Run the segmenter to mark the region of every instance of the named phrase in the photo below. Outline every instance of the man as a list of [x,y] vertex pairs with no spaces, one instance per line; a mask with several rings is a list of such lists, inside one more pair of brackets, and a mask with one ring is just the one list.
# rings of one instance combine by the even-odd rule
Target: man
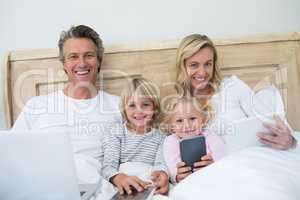
[[102,91],[97,91],[96,84],[97,75],[100,70],[104,50],[98,34],[91,28],[83,25],[79,25],[62,32],[58,43],[60,60],[68,77],[68,81],[63,90],[57,91],[44,96],[40,96],[34,97],[27,102],[23,110],[14,124],[13,129],[20,129],[24,130],[39,129],[50,131],[58,131],[69,132],[74,154],[78,178],[79,183],[93,183],[98,181],[103,156],[102,147],[102,139],[104,131],[108,129],[111,123],[120,122],[121,118],[118,107],[119,102],[119,98]]

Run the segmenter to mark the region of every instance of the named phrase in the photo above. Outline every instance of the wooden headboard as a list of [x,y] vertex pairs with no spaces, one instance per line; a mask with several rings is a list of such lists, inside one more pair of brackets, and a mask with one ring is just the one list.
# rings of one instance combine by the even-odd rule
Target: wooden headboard
[[[284,100],[287,112],[288,119],[294,129],[300,130],[300,92],[300,33],[288,33],[286,34],[279,34],[259,35],[241,38],[219,39],[214,40],[218,50],[219,56],[219,63],[222,71],[225,76],[235,74],[250,85],[255,91],[269,84],[274,84],[279,88]],[[138,76],[142,76],[151,80],[159,86],[162,96],[170,95],[175,92],[173,88],[176,74],[175,65],[175,55],[179,40],[175,41],[168,41],[153,43],[143,43],[111,46],[106,48],[100,76],[102,81],[99,85],[109,92],[115,94],[119,94],[127,78]],[[33,96],[45,94],[51,91],[62,88],[67,79],[62,66],[58,59],[58,50],[48,49],[41,50],[19,51],[11,51],[6,57],[4,65],[4,96],[6,123],[7,128],[11,127],[27,100]]]

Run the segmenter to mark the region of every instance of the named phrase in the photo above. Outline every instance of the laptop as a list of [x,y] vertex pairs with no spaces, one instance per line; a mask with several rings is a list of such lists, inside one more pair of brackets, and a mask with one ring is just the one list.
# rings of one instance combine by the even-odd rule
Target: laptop
[[121,195],[118,193],[117,193],[109,200],[151,200],[154,194],[156,188],[153,186],[150,187],[146,189],[142,192],[140,192],[134,191],[133,194],[125,194]]
[[97,188],[94,186],[90,186],[88,190],[81,191],[82,197],[81,197],[75,172],[75,168],[69,136],[64,133],[53,133],[37,131],[32,131],[24,133],[16,131],[0,131],[0,199],[18,200],[22,199],[35,200],[75,200],[88,199]]

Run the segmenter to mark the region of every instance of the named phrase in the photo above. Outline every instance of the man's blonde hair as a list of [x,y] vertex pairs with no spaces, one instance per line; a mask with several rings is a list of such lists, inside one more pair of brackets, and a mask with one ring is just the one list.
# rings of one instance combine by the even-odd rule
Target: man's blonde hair
[[210,81],[210,84],[214,92],[218,91],[222,78],[220,70],[218,66],[218,59],[217,52],[215,46],[211,40],[205,35],[197,34],[193,34],[188,36],[187,36],[183,39],[182,40],[177,50],[176,60],[177,80],[178,85],[177,86],[177,92],[181,93],[182,94],[183,93],[184,95],[191,94],[192,90],[190,82],[190,79],[187,73],[185,65],[185,60],[191,57],[202,49],[205,48],[210,48],[213,52],[213,73],[212,77]]
[[148,98],[153,102],[154,108],[154,112],[153,121],[152,125],[155,125],[155,123],[160,112],[160,106],[159,89],[150,81],[144,78],[134,78],[129,80],[128,85],[122,92],[121,95],[120,110],[124,121],[128,121],[126,114],[126,109],[125,111],[126,105],[127,105],[130,98],[135,95],[139,98]]

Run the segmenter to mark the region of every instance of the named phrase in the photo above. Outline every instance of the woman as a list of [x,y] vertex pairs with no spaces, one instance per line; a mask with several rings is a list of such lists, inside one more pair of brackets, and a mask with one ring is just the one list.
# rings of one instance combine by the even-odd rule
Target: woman
[[[222,135],[230,132],[230,121],[251,115],[250,102],[253,91],[245,83],[235,76],[232,76],[228,78],[223,78],[218,65],[218,57],[216,49],[212,41],[207,36],[198,34],[193,34],[184,38],[181,42],[177,51],[176,65],[177,71],[177,91],[186,95],[190,95],[195,97],[202,101],[210,100],[216,112],[215,118],[210,126],[215,132]],[[270,129],[273,134],[257,133],[260,142],[273,148],[277,149],[286,150],[296,146],[297,142],[291,133],[291,131],[278,116],[275,117],[276,125],[274,128],[271,124],[264,124],[264,126]],[[214,161],[213,160],[206,160],[204,164],[208,165]],[[184,167],[183,166],[179,172],[185,172]]]

